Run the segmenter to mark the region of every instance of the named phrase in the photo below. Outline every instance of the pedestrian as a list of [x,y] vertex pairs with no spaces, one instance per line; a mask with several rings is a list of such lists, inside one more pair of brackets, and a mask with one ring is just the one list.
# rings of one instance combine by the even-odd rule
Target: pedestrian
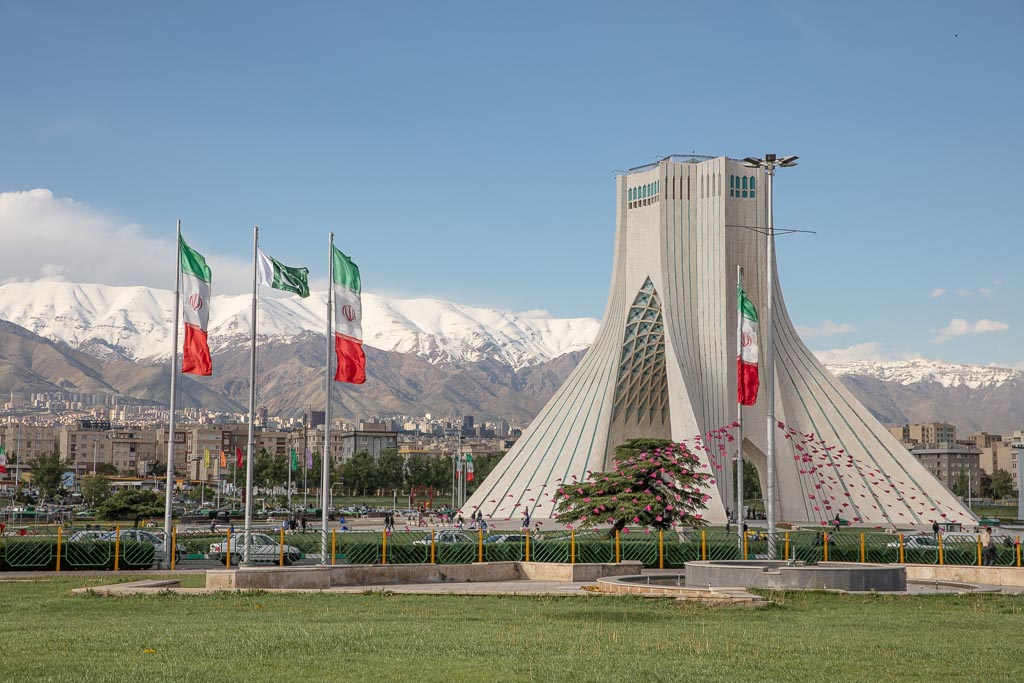
[[996,548],[992,538],[990,526],[986,526],[981,534],[980,541],[982,548],[982,563],[987,566],[994,565],[995,563],[994,557]]
[[524,511],[523,516],[522,524],[522,528],[524,531],[529,529],[530,525],[530,517],[528,511]]
[[838,533],[841,525],[841,520],[839,514],[837,513],[834,520],[834,528],[836,533]]
[[217,529],[216,519],[212,519],[210,525],[210,529],[211,533],[216,533]]
[[938,539],[939,531],[939,525],[937,521],[938,520],[933,520],[932,526],[933,536],[936,540]]
[[141,524],[142,519],[141,515],[137,515],[134,520],[133,527],[135,529],[139,528],[140,522]]
[[307,523],[308,525],[307,519],[305,514],[303,513],[300,519],[302,533],[307,531]]
[[727,519],[725,527],[725,532],[730,534],[731,530],[731,517],[727,517]]

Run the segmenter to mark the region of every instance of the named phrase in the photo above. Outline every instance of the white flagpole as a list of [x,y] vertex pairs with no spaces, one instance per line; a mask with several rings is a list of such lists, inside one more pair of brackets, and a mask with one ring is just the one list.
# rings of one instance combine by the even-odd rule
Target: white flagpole
[[330,443],[331,403],[333,380],[331,371],[332,367],[333,341],[332,325],[333,267],[333,232],[329,232],[329,272],[327,298],[327,330],[325,374],[325,434],[324,447],[322,455],[321,491],[322,507],[322,530],[321,555],[323,564],[328,564],[329,488],[329,459],[331,455]]
[[[744,517],[743,504],[744,499],[743,480],[744,468],[743,451],[742,406],[737,391],[737,433],[736,437],[737,445],[736,468],[735,476],[736,480],[736,502],[737,538],[739,546],[742,550]],[[739,297],[737,295],[737,316],[736,339],[737,357],[736,378],[738,386],[740,378],[739,362],[742,357],[742,310]],[[737,276],[738,290],[742,292],[743,266],[737,266]]]
[[251,337],[250,386],[247,454],[245,492],[245,515],[244,522],[245,536],[242,562],[248,564],[250,557],[252,514],[253,473],[255,430],[254,426],[256,393],[256,340],[257,318],[258,240],[258,226],[254,226],[253,294],[252,296]]
[[174,305],[172,314],[173,322],[173,336],[169,414],[168,453],[165,486],[165,514],[164,525],[166,554],[165,559],[166,567],[170,567],[173,544],[169,541],[172,537],[172,511],[174,471],[175,423],[178,362],[179,312],[181,269],[181,223],[180,218],[177,222],[175,247],[176,255]]

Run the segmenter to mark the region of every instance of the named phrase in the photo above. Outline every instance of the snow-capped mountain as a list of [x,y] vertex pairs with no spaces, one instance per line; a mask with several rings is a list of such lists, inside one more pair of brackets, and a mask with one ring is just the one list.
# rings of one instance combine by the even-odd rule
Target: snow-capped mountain
[[[518,370],[588,347],[596,334],[598,321],[591,318],[558,319],[542,312],[514,313],[495,309],[477,308],[431,299],[394,299],[363,293],[363,327],[365,344],[378,349],[419,356],[435,364],[494,361]],[[169,357],[172,325],[173,292],[159,289],[41,281],[10,283],[0,286],[0,317],[46,338],[60,341],[102,359],[159,360]],[[308,332],[325,333],[326,294],[321,292],[304,299],[264,292],[260,298],[258,332],[261,339],[286,341]],[[209,342],[214,353],[249,341],[252,298],[248,295],[212,297]]]
[[869,377],[887,382],[893,382],[906,386],[922,383],[937,383],[946,388],[965,387],[971,389],[977,389],[1001,386],[1012,381],[1021,379],[1023,373],[1008,368],[967,365],[920,359],[889,362],[874,362],[862,361],[839,364],[830,364],[826,367],[837,377],[850,376]]

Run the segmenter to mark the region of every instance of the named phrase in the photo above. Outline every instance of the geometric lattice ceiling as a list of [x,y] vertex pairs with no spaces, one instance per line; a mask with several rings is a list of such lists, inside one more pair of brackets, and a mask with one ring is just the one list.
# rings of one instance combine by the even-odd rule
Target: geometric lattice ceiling
[[649,276],[636,296],[628,313],[620,359],[613,406],[613,420],[618,419],[621,413],[626,422],[634,421],[638,424],[667,420],[669,407],[665,354],[664,330],[661,303]]

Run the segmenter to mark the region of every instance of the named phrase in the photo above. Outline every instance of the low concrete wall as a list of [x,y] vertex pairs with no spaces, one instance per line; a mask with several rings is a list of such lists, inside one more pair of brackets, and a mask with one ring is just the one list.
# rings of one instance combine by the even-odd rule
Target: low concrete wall
[[404,584],[495,582],[524,580],[568,582],[590,582],[602,577],[640,574],[643,563],[633,561],[611,564],[590,563],[564,564],[509,561],[484,563],[443,565],[345,565],[302,567],[248,567],[236,570],[219,569],[207,571],[207,588],[231,590],[244,589],[326,589],[332,586],[366,586]]
[[908,581],[931,581],[978,584],[996,586],[1024,586],[1024,568],[1012,567],[937,565],[905,564]]
[[790,565],[776,561],[709,561],[686,563],[686,584],[697,587],[754,587],[772,589],[817,589],[859,591],[906,591],[907,572],[902,565],[889,565],[830,562],[823,562],[816,565]]

